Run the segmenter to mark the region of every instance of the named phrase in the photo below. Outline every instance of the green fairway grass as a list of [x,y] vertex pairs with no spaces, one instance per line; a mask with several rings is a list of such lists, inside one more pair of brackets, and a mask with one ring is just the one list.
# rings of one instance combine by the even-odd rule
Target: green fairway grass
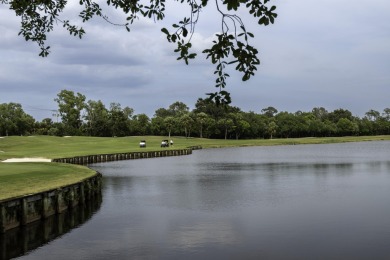
[[0,201],[6,199],[45,191],[64,186],[79,182],[95,174],[95,171],[88,168],[76,165],[61,164],[55,163],[0,163]]
[[[64,137],[42,136],[31,136],[26,137],[14,136],[0,138],[0,160],[4,160],[10,158],[17,158],[30,157],[59,158],[77,156],[140,151],[153,151],[167,149],[181,149],[199,145],[205,148],[233,147],[238,146],[257,146],[303,144],[316,144],[327,143],[350,142],[385,140],[390,140],[390,135],[385,136],[330,137],[326,138],[300,138],[278,139],[262,139],[240,140],[230,140],[214,139],[196,138],[174,137],[170,138],[174,141],[174,146],[167,148],[160,148],[161,140],[169,138],[158,136],[126,137],[111,138],[93,137]],[[147,148],[142,148],[138,147],[140,140],[146,140]]]

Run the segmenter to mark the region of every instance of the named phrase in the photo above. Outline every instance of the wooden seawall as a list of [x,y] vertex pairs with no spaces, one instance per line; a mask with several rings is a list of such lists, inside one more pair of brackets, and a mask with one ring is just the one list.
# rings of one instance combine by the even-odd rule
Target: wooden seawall
[[95,175],[80,182],[64,187],[48,191],[16,198],[0,201],[0,234],[10,229],[25,225],[32,222],[43,219],[55,214],[58,214],[68,209],[74,208],[75,206],[101,194],[102,177],[100,173],[96,173]]
[[136,152],[119,153],[109,154],[89,155],[83,156],[79,156],[64,158],[53,159],[52,162],[56,162],[65,163],[85,165],[96,163],[124,160],[151,158],[161,157],[176,156],[187,155],[192,154],[192,150],[196,149],[200,149],[200,147],[189,147],[191,148],[173,150],[169,149],[169,150],[154,151]]

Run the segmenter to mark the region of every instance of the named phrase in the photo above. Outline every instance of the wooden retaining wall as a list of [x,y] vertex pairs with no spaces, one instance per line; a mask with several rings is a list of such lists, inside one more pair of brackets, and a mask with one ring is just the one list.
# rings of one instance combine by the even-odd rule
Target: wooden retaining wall
[[0,233],[5,233],[7,230],[28,224],[35,221],[46,218],[52,215],[61,213],[65,210],[70,209],[81,203],[83,203],[98,194],[101,194],[101,187],[102,177],[100,173],[96,173],[96,175],[78,183],[61,188],[18,198],[0,201]]
[[167,150],[156,151],[134,152],[123,153],[107,154],[91,155],[70,157],[68,158],[63,158],[53,159],[52,162],[66,163],[75,164],[86,165],[96,163],[124,160],[151,158],[162,157],[187,155],[192,154],[192,150],[196,149],[200,149],[200,147],[191,147],[191,148],[172,150],[171,149]]

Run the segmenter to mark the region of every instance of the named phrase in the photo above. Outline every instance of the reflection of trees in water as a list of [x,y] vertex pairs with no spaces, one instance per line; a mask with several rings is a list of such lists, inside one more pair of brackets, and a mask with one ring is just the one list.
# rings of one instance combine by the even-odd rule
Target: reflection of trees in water
[[4,234],[0,234],[0,260],[8,259],[24,255],[33,250],[46,244],[88,221],[100,208],[102,200],[101,194],[94,196],[83,204],[81,204],[72,209],[66,211],[60,214],[51,216],[44,220],[31,223],[23,227],[12,229],[8,231]]
[[390,173],[390,161],[385,162],[379,161],[374,161],[369,163],[368,164],[369,168],[378,171],[382,171],[382,170],[386,172]]
[[102,187],[104,192],[102,193],[113,191],[113,192],[117,192],[128,191],[133,186],[134,178],[136,177],[130,176],[103,176],[104,179]]
[[320,173],[329,174],[333,173],[342,174],[347,174],[352,173],[353,163],[297,163],[288,162],[284,163],[217,163],[203,164],[202,167],[204,167],[204,172],[211,172],[210,176],[215,176],[214,172],[220,172],[224,175],[231,175],[230,178],[243,178],[234,174],[230,174],[230,172],[239,173],[245,174],[246,178],[248,175],[259,176],[259,173],[263,173],[264,176],[277,177],[277,173],[278,174],[282,175],[287,173],[290,174]]
[[[294,187],[300,186],[302,182],[307,183],[308,190],[312,187],[320,191],[326,191],[326,182],[323,181],[324,178],[342,178],[353,175],[355,165],[352,163],[299,163],[290,162],[280,163],[229,163],[225,162],[221,163],[216,163],[212,162],[199,164],[198,174],[196,174],[196,182],[197,188],[187,188],[184,194],[189,193],[194,190],[191,194],[191,199],[186,203],[202,209],[222,209],[239,208],[246,204],[250,204],[257,205],[263,203],[280,203],[302,195],[308,193],[308,191],[294,191]],[[186,195],[180,195],[180,200],[186,200]],[[318,187],[319,184],[325,186],[323,187]],[[182,205],[187,204],[183,202]]]

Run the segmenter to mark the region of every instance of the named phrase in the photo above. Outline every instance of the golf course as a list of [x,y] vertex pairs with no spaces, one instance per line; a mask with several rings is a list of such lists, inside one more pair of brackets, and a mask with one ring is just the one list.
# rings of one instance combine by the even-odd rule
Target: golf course
[[[212,148],[258,146],[287,145],[321,144],[334,143],[390,140],[390,135],[385,136],[362,136],[344,137],[310,138],[268,139],[234,140],[175,137],[170,138],[174,142],[173,146],[166,148],[160,147],[161,141],[168,137],[158,136],[141,136],[104,138],[100,137],[82,137],[74,136],[70,137],[38,136],[9,136],[0,138],[0,201],[57,188],[81,181],[95,174],[95,172],[87,167],[78,165],[45,162],[41,162],[37,159],[52,159],[76,156],[144,151],[158,151],[166,149],[182,149],[194,146],[200,146],[204,149]],[[25,158],[27,162],[6,162],[8,159]],[[146,140],[146,147],[140,148],[139,144],[140,140]]]

